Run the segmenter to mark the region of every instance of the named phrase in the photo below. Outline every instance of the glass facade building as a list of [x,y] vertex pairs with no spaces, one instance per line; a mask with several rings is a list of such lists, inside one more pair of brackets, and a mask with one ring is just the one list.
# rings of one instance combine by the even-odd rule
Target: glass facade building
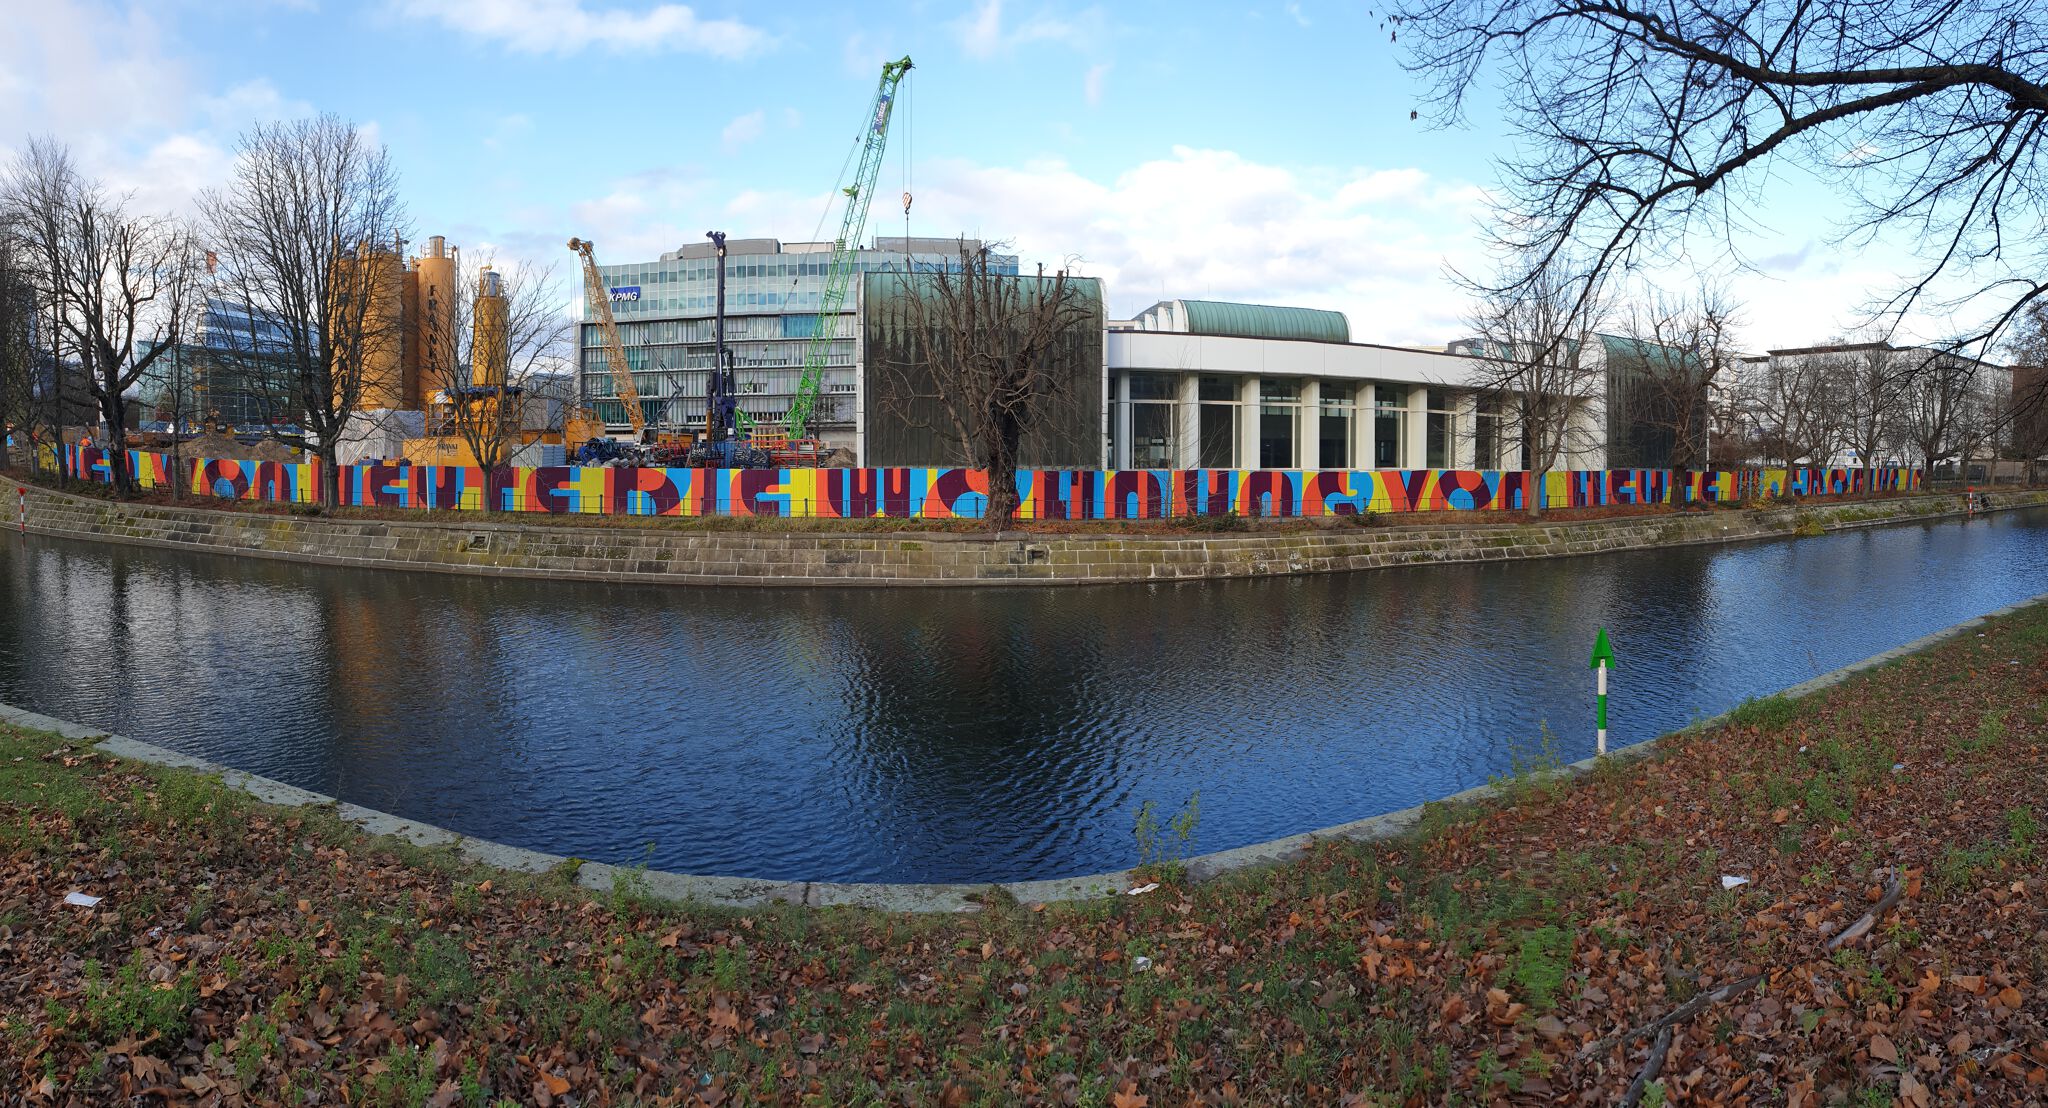
[[[973,239],[878,237],[871,247],[857,251],[847,298],[833,318],[821,319],[819,312],[832,256],[832,243],[784,243],[774,239],[727,239],[725,343],[731,352],[740,411],[759,424],[784,423],[801,378],[806,350],[822,326],[832,337],[810,432],[833,446],[854,446],[860,401],[856,358],[858,299],[864,273],[957,269],[962,251],[983,251],[985,245]],[[703,425],[713,360],[718,260],[709,241],[686,245],[651,262],[600,266],[648,427],[688,432]],[[580,396],[615,433],[630,432],[630,422],[617,396],[598,326],[586,319],[579,331]],[[991,271],[1015,276],[1018,261],[1011,255],[991,255]]]

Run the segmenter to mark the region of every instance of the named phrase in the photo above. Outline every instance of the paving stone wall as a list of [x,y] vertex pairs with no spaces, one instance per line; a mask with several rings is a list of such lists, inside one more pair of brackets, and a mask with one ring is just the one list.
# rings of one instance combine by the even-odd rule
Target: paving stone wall
[[[1095,583],[1293,575],[1437,562],[1470,562],[1568,555],[1666,545],[1735,541],[1787,533],[1809,518],[1829,529],[1956,513],[1960,496],[1933,495],[1868,502],[1812,503],[1780,509],[1684,512],[1590,522],[1402,527],[1379,525],[1215,535],[1106,535],[776,532],[550,525],[519,522],[391,521],[257,513],[122,503],[29,487],[22,499],[28,531],[54,536],[342,565],[553,578],[691,584],[949,585]],[[2048,492],[1999,494],[2000,507],[2048,502]]]

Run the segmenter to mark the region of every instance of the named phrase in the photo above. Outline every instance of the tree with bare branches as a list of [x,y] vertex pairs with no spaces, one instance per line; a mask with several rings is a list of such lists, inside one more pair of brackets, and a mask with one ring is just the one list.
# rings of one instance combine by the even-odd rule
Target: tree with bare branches
[[1469,321],[1474,337],[1469,350],[1477,358],[1470,383],[1477,393],[1497,408],[1497,432],[1502,442],[1523,442],[1531,484],[1525,510],[1534,518],[1542,515],[1547,474],[1565,465],[1570,454],[1591,444],[1597,436],[1591,426],[1593,409],[1607,389],[1596,329],[1607,309],[1604,295],[1589,278],[1568,276],[1555,268],[1527,274],[1509,269],[1510,277],[1493,284],[1465,283],[1477,296]]
[[1788,178],[1814,172],[1845,192],[1844,233],[1897,235],[1926,260],[1877,310],[1895,321],[1925,301],[1983,320],[1954,346],[1988,348],[2010,321],[2048,290],[2048,241],[2034,231],[2048,221],[2048,193],[2039,182],[2048,131],[2048,23],[2031,0],[1931,4],[1903,0],[1397,0],[1388,15],[1411,69],[1429,82],[1427,106],[1435,123],[1455,123],[1484,78],[1497,75],[1515,141],[1503,163],[1504,197],[1495,232],[1501,243],[1544,260],[1590,252],[1595,272],[1608,273],[1714,247],[1734,256],[1733,235],[1757,200]]
[[1752,429],[1751,440],[1762,461],[1782,465],[1827,465],[1844,443],[1848,435],[1847,412],[1839,392],[1841,374],[1832,359],[1815,351],[1755,358],[1746,365],[1740,384],[1744,419]]
[[388,150],[339,117],[324,115],[311,119],[259,124],[240,138],[230,185],[201,199],[210,246],[220,259],[215,287],[247,308],[242,335],[221,334],[215,356],[249,380],[265,405],[272,436],[295,448],[311,448],[319,459],[322,502],[332,505],[337,494],[336,454],[350,419],[367,396],[389,384],[379,380],[405,341],[403,314],[395,309],[391,272],[401,268],[405,216]]
[[1610,434],[1608,463],[1611,467],[1640,466],[1704,469],[1708,463],[1713,414],[1711,403],[1716,384],[1732,378],[1738,359],[1735,346],[1739,312],[1724,291],[1708,286],[1692,294],[1671,296],[1652,289],[1624,315],[1620,338],[1626,366],[1609,366],[1607,398],[1613,412],[1627,428],[1637,458],[1625,460],[1617,456],[1617,445]]
[[1876,472],[1887,445],[1896,440],[1903,426],[1903,402],[1917,366],[1900,351],[1885,342],[1853,345],[1836,364],[1831,393],[1839,397],[1843,439],[1866,472],[1865,496],[1876,494]]
[[465,265],[455,306],[454,357],[421,369],[440,394],[432,404],[438,422],[429,431],[458,438],[486,474],[506,464],[518,441],[530,407],[525,392],[529,382],[566,364],[576,323],[563,309],[566,298],[554,266],[520,262],[508,270],[500,270],[489,260]]
[[67,152],[50,139],[37,139],[17,161],[7,183],[8,207],[26,213],[17,223],[28,228],[24,239],[38,273],[50,275],[46,295],[53,321],[79,356],[104,426],[113,484],[122,496],[133,496],[136,485],[126,457],[128,394],[156,362],[176,346],[196,287],[197,256],[189,230],[173,218],[131,212],[127,200],[76,174]]
[[2008,349],[2014,363],[2012,387],[2005,420],[2007,449],[2012,455],[2026,463],[2025,479],[2030,484],[2037,482],[2039,462],[2048,455],[2048,303],[2037,303],[2029,308]]
[[4,216],[0,214],[0,470],[16,461],[8,440],[10,435],[32,469],[40,446],[46,440],[38,386],[37,301],[34,273],[25,266],[27,252],[21,248]]
[[940,270],[883,276],[901,283],[880,309],[895,315],[890,324],[909,336],[893,357],[870,358],[870,370],[880,381],[872,393],[893,418],[933,434],[986,474],[988,483],[987,526],[998,531],[1009,523],[1019,503],[1016,481],[1022,451],[1053,410],[1075,399],[1082,382],[1094,380],[1100,364],[1087,355],[1100,340],[1102,302],[1098,283],[1061,270],[1050,276],[1012,276],[990,271],[990,247],[970,248],[964,241],[957,263]]

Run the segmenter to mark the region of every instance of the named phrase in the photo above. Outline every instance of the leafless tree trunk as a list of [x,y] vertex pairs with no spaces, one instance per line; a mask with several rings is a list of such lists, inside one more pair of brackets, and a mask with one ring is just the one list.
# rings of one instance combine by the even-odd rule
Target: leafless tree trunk
[[[1389,17],[1412,70],[1427,79],[1433,122],[1456,123],[1483,76],[1498,79],[1515,141],[1507,143],[1497,239],[1547,262],[1562,255],[1590,254],[1594,273],[1618,272],[1662,257],[1711,252],[1738,259],[1735,235],[1760,198],[1783,182],[1811,173],[1843,187],[1842,238],[1880,231],[1905,237],[1926,262],[1874,312],[1895,320],[1927,299],[1945,311],[1979,314],[1984,324],[1958,342],[1988,346],[2027,305],[2048,292],[2048,194],[2036,181],[2048,138],[2048,87],[2040,61],[2048,52],[2048,24],[2032,0],[1930,5],[1913,0],[1698,0],[1680,5],[1643,0],[1397,0]],[[1960,296],[1935,291],[1948,276],[1970,288]]]
[[114,486],[122,496],[133,496],[136,486],[127,461],[127,394],[178,341],[194,285],[195,257],[189,231],[172,219],[130,213],[126,200],[71,172],[68,156],[47,140],[38,140],[17,162],[8,184],[9,205],[30,209],[28,243],[41,271],[51,274],[50,299],[56,308],[55,321],[81,356],[91,392],[107,428],[106,443]]
[[1490,286],[1465,282],[1479,300],[1468,321],[1479,343],[1479,361],[1471,381],[1476,393],[1499,401],[1498,433],[1503,441],[1525,443],[1531,485],[1525,508],[1533,518],[1543,513],[1548,473],[1558,468],[1569,452],[1591,441],[1583,425],[1595,401],[1605,393],[1605,370],[1594,348],[1599,341],[1595,331],[1607,309],[1603,294],[1585,278],[1571,277],[1553,269],[1530,274],[1511,269]]
[[1076,332],[1094,325],[1097,302],[1086,293],[1087,283],[1063,270],[1052,276],[1019,277],[990,272],[988,248],[963,248],[955,270],[904,275],[907,286],[902,303],[919,358],[914,365],[883,358],[872,370],[888,380],[883,403],[895,417],[951,440],[987,475],[989,491],[985,521],[990,530],[1001,530],[1012,519],[1019,502],[1016,481],[1021,443],[1046,411],[1072,387],[1070,368],[1061,358]]
[[[421,369],[441,395],[431,404],[437,418],[445,422],[429,431],[460,438],[486,475],[506,464],[525,424],[527,383],[540,374],[566,365],[576,322],[562,310],[565,295],[553,265],[537,266],[522,262],[508,271],[499,271],[488,261],[462,269],[454,313],[453,357]],[[496,287],[495,303],[486,286]]]
[[257,125],[239,139],[233,176],[227,190],[208,194],[201,200],[211,244],[219,256],[218,289],[249,308],[245,335],[223,337],[221,356],[257,387],[274,437],[294,448],[312,448],[319,458],[321,501],[332,506],[337,496],[336,453],[349,418],[406,341],[401,314],[384,309],[395,293],[386,287],[404,263],[400,255],[406,226],[396,173],[384,147],[370,143],[354,125],[330,114],[311,119]]

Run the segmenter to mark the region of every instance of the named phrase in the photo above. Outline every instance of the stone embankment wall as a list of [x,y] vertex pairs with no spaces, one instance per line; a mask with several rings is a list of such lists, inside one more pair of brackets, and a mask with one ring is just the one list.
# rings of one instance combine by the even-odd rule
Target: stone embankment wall
[[[1775,509],[1682,512],[1587,522],[1510,525],[1352,526],[1268,533],[1203,535],[1107,535],[789,532],[545,525],[519,522],[396,521],[267,514],[114,502],[28,487],[18,501],[28,531],[44,535],[327,564],[492,575],[657,583],[731,585],[927,585],[1072,584],[1282,576],[1429,563],[1472,562],[1571,555],[1669,545],[1728,542],[1787,534],[1810,522],[1828,530],[1961,513],[1959,495],[1926,495],[1874,501],[1816,502]],[[2048,503],[2048,492],[1999,494],[1995,508]]]

